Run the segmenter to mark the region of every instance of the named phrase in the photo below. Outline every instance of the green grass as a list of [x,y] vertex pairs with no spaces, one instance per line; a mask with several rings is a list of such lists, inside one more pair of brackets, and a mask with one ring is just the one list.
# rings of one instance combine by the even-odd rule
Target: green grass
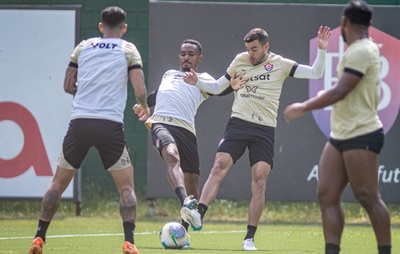
[[[59,211],[49,227],[44,254],[72,253],[76,254],[85,253],[109,254],[120,253],[123,240],[122,225],[118,212],[118,202],[100,202],[90,203],[83,207],[82,216],[76,217],[74,213],[74,205],[70,203],[62,203]],[[261,222],[258,228],[255,240],[259,253],[275,254],[298,253],[323,253],[323,238],[318,205],[314,203],[292,202],[267,202],[265,210],[262,215]],[[188,231],[191,236],[191,249],[178,251],[203,254],[208,253],[236,253],[241,251],[241,243],[245,234],[248,202],[238,202],[223,200],[217,200],[210,208],[206,216],[203,230],[199,232]],[[2,202],[0,204],[0,254],[27,253],[30,244],[36,229],[40,205],[38,203],[26,202]],[[176,200],[161,199],[156,202],[154,217],[149,217],[146,201],[139,201],[135,241],[141,254],[177,253],[172,250],[163,250],[159,241],[158,232],[165,223],[171,221],[179,221],[179,206]],[[358,204],[346,203],[346,225],[342,240],[342,253],[351,254],[376,254],[376,243],[372,228],[365,213]],[[400,240],[399,205],[388,205],[392,215],[392,225],[393,253],[399,253]]]

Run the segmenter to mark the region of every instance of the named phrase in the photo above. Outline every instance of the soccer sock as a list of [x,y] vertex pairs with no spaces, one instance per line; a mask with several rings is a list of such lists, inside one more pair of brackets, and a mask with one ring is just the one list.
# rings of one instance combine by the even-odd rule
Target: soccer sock
[[39,237],[41,237],[44,242],[45,242],[46,234],[47,230],[49,226],[50,222],[46,222],[39,219],[38,226],[36,234],[34,238]]
[[181,224],[186,230],[187,231],[188,231],[189,225],[188,223],[183,220],[182,220]]
[[340,250],[340,249],[339,245],[334,244],[330,243],[326,243],[325,248],[325,254],[339,254]]
[[135,224],[131,222],[123,222],[124,233],[125,239],[124,241],[127,241],[133,244],[134,244],[134,234]]
[[181,204],[181,206],[183,206],[184,200],[187,196],[185,188],[181,186],[179,186],[175,189],[175,193],[179,199]]
[[393,246],[389,245],[381,245],[379,246],[378,247],[378,254],[391,254],[391,247]]
[[199,203],[197,209],[200,214],[202,219],[203,219],[204,216],[208,208],[205,204],[201,203]]
[[257,228],[257,226],[248,225],[247,228],[247,232],[245,237],[244,240],[249,239],[254,239],[254,236],[256,232]]

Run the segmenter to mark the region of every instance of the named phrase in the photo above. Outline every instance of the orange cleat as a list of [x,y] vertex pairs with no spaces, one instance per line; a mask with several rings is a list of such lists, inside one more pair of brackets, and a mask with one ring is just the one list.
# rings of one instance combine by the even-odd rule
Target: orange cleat
[[125,241],[123,245],[122,251],[123,249],[123,254],[140,254],[135,245],[127,241]]
[[42,254],[43,252],[42,253],[44,242],[41,237],[36,237],[33,241],[30,248],[29,253],[30,254]]

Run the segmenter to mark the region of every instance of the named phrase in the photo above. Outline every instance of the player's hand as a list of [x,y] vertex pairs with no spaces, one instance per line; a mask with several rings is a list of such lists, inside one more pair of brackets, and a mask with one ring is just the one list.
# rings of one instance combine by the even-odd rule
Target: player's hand
[[290,105],[286,107],[286,108],[284,111],[284,117],[286,121],[287,122],[289,123],[290,122],[296,118],[297,118],[301,117],[304,113],[305,112],[303,103],[294,103]]
[[244,78],[242,77],[246,74],[245,73],[243,70],[237,77],[235,70],[232,74],[230,81],[230,84],[233,90],[236,91],[244,87],[248,80],[248,78]]
[[320,26],[317,37],[318,41],[318,48],[324,50],[326,50],[328,46],[328,41],[331,35],[331,32],[330,27],[324,26]]
[[74,95],[76,94],[78,88],[77,77],[77,68],[72,67],[68,66],[65,74],[64,83],[64,91],[69,94]]
[[183,80],[187,83],[192,85],[196,85],[196,84],[198,80],[198,76],[196,72],[192,69],[190,69],[190,72],[186,72],[183,77]]
[[143,121],[147,120],[150,115],[150,110],[147,106],[144,108],[139,104],[135,104],[132,109],[138,115],[139,119],[139,121]]

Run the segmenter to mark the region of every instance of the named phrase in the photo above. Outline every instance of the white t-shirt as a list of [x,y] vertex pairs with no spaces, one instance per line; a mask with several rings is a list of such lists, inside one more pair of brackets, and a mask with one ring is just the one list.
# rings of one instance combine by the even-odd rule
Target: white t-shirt
[[106,119],[123,123],[124,110],[126,106],[128,77],[128,68],[142,68],[142,61],[140,55],[134,44],[118,38],[91,38],[81,42],[72,53],[70,61],[78,65],[77,84],[77,92],[73,98],[71,118],[93,118]]
[[[209,97],[209,95],[198,88],[198,87],[185,83],[182,78],[185,73],[179,70],[168,70],[163,76],[157,92],[156,101],[153,115],[146,121],[146,126],[150,128],[152,123],[162,123],[182,127],[187,129],[195,134],[195,117],[197,110],[201,103]],[[198,79],[205,80],[214,81],[216,80],[207,73],[202,73],[198,74]]]

